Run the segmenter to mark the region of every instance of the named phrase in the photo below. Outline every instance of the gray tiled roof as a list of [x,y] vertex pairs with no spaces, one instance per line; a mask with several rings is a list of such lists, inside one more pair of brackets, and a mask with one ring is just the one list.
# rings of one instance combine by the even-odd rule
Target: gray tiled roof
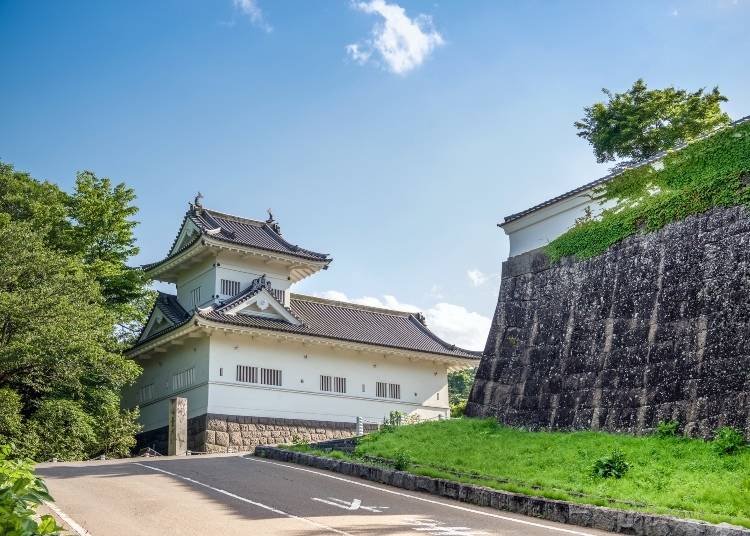
[[[550,206],[581,193],[602,185],[610,181],[627,170],[636,168],[651,164],[663,158],[669,151],[663,151],[652,157],[611,173],[560,195],[524,210],[505,217],[503,222],[500,226],[504,225],[543,208]],[[750,116],[746,116],[733,122],[725,128],[730,128],[750,121]],[[672,150],[680,150],[689,144],[681,144]],[[705,137],[710,136],[724,128],[720,128],[707,134]]]
[[276,252],[309,260],[329,262],[331,260],[327,254],[320,253],[305,249],[288,242],[266,222],[237,217],[204,208],[191,207],[187,215],[204,233],[214,229],[221,228],[217,234],[210,234],[211,238],[264,250]]
[[199,313],[204,318],[222,323],[275,330],[361,343],[474,359],[478,359],[482,353],[465,350],[449,344],[439,338],[417,319],[415,314],[363,306],[297,294],[291,294],[290,299],[290,312],[302,321],[302,325],[293,325],[283,321],[241,314],[228,315],[221,312],[223,308]]
[[[191,205],[184,218],[180,231],[187,220],[192,221],[201,232],[195,239],[178,250],[172,252],[165,258],[159,261],[141,266],[145,270],[149,270],[178,255],[202,237],[208,237],[215,240],[261,250],[278,253],[309,261],[322,262],[327,266],[332,260],[328,254],[320,253],[300,247],[287,241],[267,222],[243,218],[200,207]],[[173,249],[180,235],[179,230],[169,251]]]
[[169,320],[174,324],[157,332],[151,333],[146,339],[139,340],[137,344],[141,344],[147,341],[158,337],[167,332],[172,330],[188,321],[192,316],[179,303],[176,296],[159,291],[153,307],[145,324],[146,326],[157,309]]
[[[304,323],[300,325],[294,325],[283,320],[240,314],[230,315],[225,313],[226,309],[248,298],[247,294],[241,295],[225,303],[219,304],[211,309],[196,312],[195,316],[219,323],[264,329],[339,340],[470,359],[479,359],[481,352],[475,352],[456,347],[442,340],[433,333],[412,313],[370,307],[291,293],[289,311]],[[190,319],[173,296],[171,300],[163,300],[160,307],[174,307],[173,315],[177,319],[184,318],[179,325]],[[165,330],[148,338],[150,340],[166,332]]]

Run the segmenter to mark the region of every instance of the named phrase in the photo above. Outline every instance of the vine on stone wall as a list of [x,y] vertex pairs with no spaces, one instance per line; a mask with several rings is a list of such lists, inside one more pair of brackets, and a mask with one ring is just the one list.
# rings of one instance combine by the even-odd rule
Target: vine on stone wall
[[631,235],[655,231],[672,222],[681,220],[691,215],[701,213],[715,207],[725,207],[750,204],[750,123],[744,123],[723,130],[707,138],[699,140],[680,150],[669,152],[660,162],[627,170],[598,189],[595,194],[603,201],[616,200],[616,206],[604,210],[598,218],[581,220],[572,228],[549,244],[545,250],[553,262],[569,256],[584,259],[601,254],[611,246]]

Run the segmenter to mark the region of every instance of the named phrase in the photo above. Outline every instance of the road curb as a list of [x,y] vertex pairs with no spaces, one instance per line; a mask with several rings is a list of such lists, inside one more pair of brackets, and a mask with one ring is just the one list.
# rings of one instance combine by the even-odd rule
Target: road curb
[[413,474],[396,470],[317,456],[265,446],[260,446],[255,449],[256,456],[313,467],[388,485],[407,490],[423,492],[471,504],[520,514],[532,517],[589,528],[638,536],[750,536],[750,530],[726,524],[717,525],[700,521],[683,519],[628,510],[622,510],[530,496],[468,484]]

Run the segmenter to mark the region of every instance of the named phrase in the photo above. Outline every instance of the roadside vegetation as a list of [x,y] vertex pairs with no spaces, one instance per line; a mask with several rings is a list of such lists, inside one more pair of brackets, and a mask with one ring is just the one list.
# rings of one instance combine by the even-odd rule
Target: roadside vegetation
[[464,369],[448,373],[448,384],[450,409],[452,417],[459,417],[464,415],[468,398],[476,375],[477,367]]
[[44,501],[52,501],[46,486],[42,480],[33,474],[33,463],[28,461],[8,459],[11,452],[11,446],[0,446],[0,534],[16,536],[55,536],[61,534],[62,529],[51,515],[36,515],[36,509]]
[[35,179],[0,161],[0,369],[0,444],[15,444],[9,456],[40,461],[86,459],[102,454],[113,456],[127,455],[135,442],[138,412],[120,409],[120,390],[137,378],[141,367],[121,354],[145,318],[151,296],[140,271],[127,268],[126,260],[137,252],[133,233],[134,191],[88,172],[79,173],[72,193],[65,192],[56,185]]
[[[725,522],[750,528],[750,450],[739,432],[726,428],[718,430],[714,441],[706,441],[677,436],[677,423],[662,423],[654,435],[641,437],[597,432],[533,432],[502,426],[492,420],[464,419],[436,421],[409,426],[385,426],[383,430],[363,438],[352,455],[339,452],[317,453],[338,458],[352,457],[368,463],[384,464],[417,474],[470,483],[534,496],[704,520],[715,523]],[[308,445],[298,444],[291,447],[296,450],[311,451]]]

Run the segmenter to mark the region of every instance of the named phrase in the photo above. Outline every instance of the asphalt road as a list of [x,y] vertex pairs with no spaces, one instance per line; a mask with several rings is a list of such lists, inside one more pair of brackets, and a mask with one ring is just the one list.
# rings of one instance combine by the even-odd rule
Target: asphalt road
[[42,464],[36,470],[46,481],[55,500],[55,508],[80,534],[96,536],[230,535],[282,535],[286,536],[341,535],[412,535],[472,536],[496,534],[565,536],[570,535],[602,535],[608,533],[544,521],[372,483],[310,468],[243,455],[179,458],[146,458],[124,461]]

